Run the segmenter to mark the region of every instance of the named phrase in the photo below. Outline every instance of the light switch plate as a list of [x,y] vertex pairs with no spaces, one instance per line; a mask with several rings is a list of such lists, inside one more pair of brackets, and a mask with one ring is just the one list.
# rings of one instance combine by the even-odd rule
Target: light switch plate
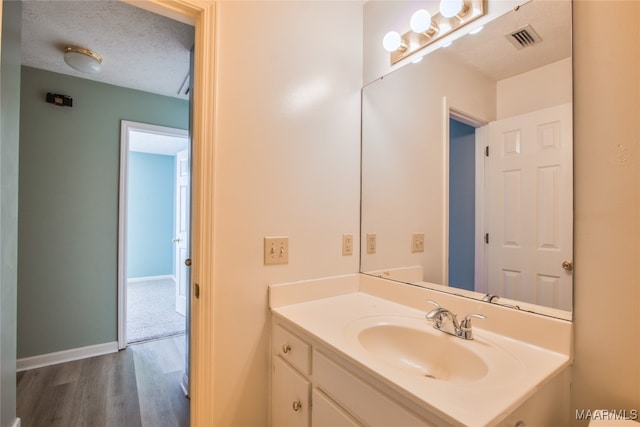
[[289,255],[288,237],[264,237],[264,265],[288,264]]
[[342,239],[342,255],[345,256],[349,256],[353,255],[353,235],[351,234],[343,234]]
[[413,232],[412,237],[411,249],[413,253],[422,252],[424,252],[424,233],[414,233]]

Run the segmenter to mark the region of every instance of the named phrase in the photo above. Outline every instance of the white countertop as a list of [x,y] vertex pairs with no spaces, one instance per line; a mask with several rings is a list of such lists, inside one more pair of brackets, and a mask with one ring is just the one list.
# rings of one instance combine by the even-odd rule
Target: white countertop
[[[294,325],[319,342],[327,346],[376,379],[430,412],[453,424],[476,426],[494,425],[519,406],[545,383],[570,364],[571,358],[567,352],[554,351],[532,343],[495,333],[483,328],[480,321],[474,323],[474,340],[463,340],[436,330],[424,318],[425,313],[432,308],[425,304],[425,309],[421,310],[362,291],[357,283],[359,279],[340,277],[337,282],[323,280],[321,288],[310,281],[308,289],[315,299],[301,298],[289,298],[286,305],[275,304],[272,296],[272,310],[275,315]],[[480,354],[489,368],[489,374],[479,379],[463,382],[435,380],[399,372],[371,355],[358,344],[353,332],[353,326],[367,318],[383,318],[379,316],[395,316],[422,322],[428,330],[452,340]],[[295,285],[299,295],[305,295],[304,282]],[[512,310],[515,317],[525,314]]]

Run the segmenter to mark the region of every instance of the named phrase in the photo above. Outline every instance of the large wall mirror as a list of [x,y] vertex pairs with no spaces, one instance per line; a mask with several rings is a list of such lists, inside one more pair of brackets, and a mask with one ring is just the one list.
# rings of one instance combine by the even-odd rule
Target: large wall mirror
[[361,272],[567,319],[571,319],[573,227],[571,1],[531,0],[487,23],[481,32],[460,37],[451,45],[436,50],[364,87],[362,97],[362,159]]

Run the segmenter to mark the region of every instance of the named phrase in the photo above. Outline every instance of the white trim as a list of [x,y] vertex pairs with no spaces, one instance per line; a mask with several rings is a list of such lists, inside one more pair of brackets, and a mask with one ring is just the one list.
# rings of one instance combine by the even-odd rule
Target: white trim
[[118,345],[119,349],[123,349],[127,347],[126,330],[126,309],[127,305],[126,298],[126,282],[132,280],[127,278],[127,246],[128,224],[127,220],[128,204],[128,187],[130,138],[129,137],[131,131],[135,131],[163,135],[182,137],[188,138],[189,133],[187,130],[125,120],[121,120],[120,147],[119,199],[118,240],[118,310],[117,319]]
[[169,279],[176,283],[176,277],[173,275],[159,275],[155,276],[149,276],[132,278],[128,278],[127,281],[129,283],[135,283],[149,281],[163,280],[167,280]]
[[88,346],[29,357],[17,359],[16,364],[16,368],[17,372],[42,367],[78,360],[91,357],[114,353],[118,351],[118,343],[114,341],[106,343]]
[[215,399],[214,384],[215,353],[214,349],[215,319],[213,315],[215,304],[215,287],[213,271],[215,267],[214,244],[213,236],[215,217],[214,207],[216,199],[215,183],[216,109],[216,84],[217,80],[216,53],[216,0],[150,0],[146,1],[124,0],[136,6],[195,26],[194,79],[192,135],[192,176],[191,283],[198,283],[200,288],[200,298],[191,298],[190,323],[191,358],[190,369],[191,425],[214,425],[214,411],[212,403]]

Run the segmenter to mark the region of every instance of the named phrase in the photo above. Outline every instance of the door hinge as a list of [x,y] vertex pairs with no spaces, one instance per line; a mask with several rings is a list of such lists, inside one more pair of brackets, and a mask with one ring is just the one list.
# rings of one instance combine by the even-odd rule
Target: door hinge
[[489,146],[486,146],[485,149],[485,156],[488,157],[489,157]]
[[485,233],[484,238],[485,244],[489,244],[489,233]]

